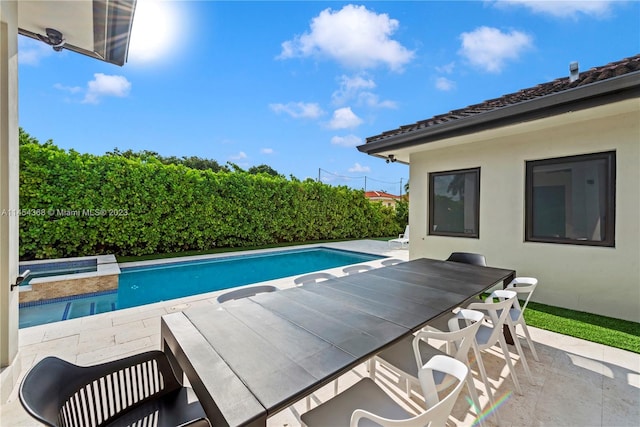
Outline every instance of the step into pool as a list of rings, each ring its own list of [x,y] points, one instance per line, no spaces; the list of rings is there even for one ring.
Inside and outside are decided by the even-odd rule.
[[[384,258],[384,256],[322,247],[264,252],[187,261],[166,262],[134,267],[121,266],[118,290],[79,296],[20,304],[20,327],[32,326],[96,314],[225,289],[286,277],[376,260]]]

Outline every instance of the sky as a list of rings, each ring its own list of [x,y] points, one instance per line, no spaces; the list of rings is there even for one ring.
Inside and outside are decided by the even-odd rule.
[[[527,0],[447,1],[192,1],[138,0],[127,62],[122,68],[65,50],[56,53],[46,44],[19,36],[19,124],[27,133],[43,142],[50,139],[61,148],[100,155],[113,150],[151,150],[165,156],[197,156],[235,164],[245,169],[265,163],[287,177],[319,179],[328,184],[400,194],[409,177],[409,165],[391,163],[359,152],[356,147],[370,137],[398,127],[569,75],[569,63],[577,60],[582,71],[640,53],[640,1],[531,1]]]

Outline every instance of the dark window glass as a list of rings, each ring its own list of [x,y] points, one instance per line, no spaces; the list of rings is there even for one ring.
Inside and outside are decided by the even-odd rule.
[[[480,183],[480,168],[433,173],[429,173],[429,235],[439,235],[477,238],[479,234],[479,205]]]
[[[614,246],[615,188],[615,152],[593,154],[535,161],[527,161],[526,166],[526,240],[543,242],[609,246]]]

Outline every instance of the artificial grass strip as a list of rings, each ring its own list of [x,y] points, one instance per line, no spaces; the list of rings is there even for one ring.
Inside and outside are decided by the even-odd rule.
[[[533,302],[529,302],[524,314],[527,325],[571,336],[637,353],[640,353],[640,323],[607,317]]]

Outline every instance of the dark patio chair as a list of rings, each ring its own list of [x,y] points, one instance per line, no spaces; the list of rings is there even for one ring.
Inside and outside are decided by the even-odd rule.
[[[450,261],[475,265],[480,266],[487,266],[485,256],[480,254],[463,252],[453,252],[447,259],[447,261]]]
[[[237,289],[220,295],[216,298],[218,303],[223,303],[227,301],[233,300],[240,299],[253,296],[261,293],[277,291],[278,289],[277,287],[270,285],[261,285],[257,286],[247,287]]]
[[[128,426],[137,425],[211,427],[203,409],[190,388],[183,387],[174,374],[164,353],[160,351],[152,351],[97,365],[84,367],[72,364],[56,357],[47,357],[36,364],[26,375],[20,386],[19,397],[24,408],[33,417],[45,425],[58,427],[105,426]]]

